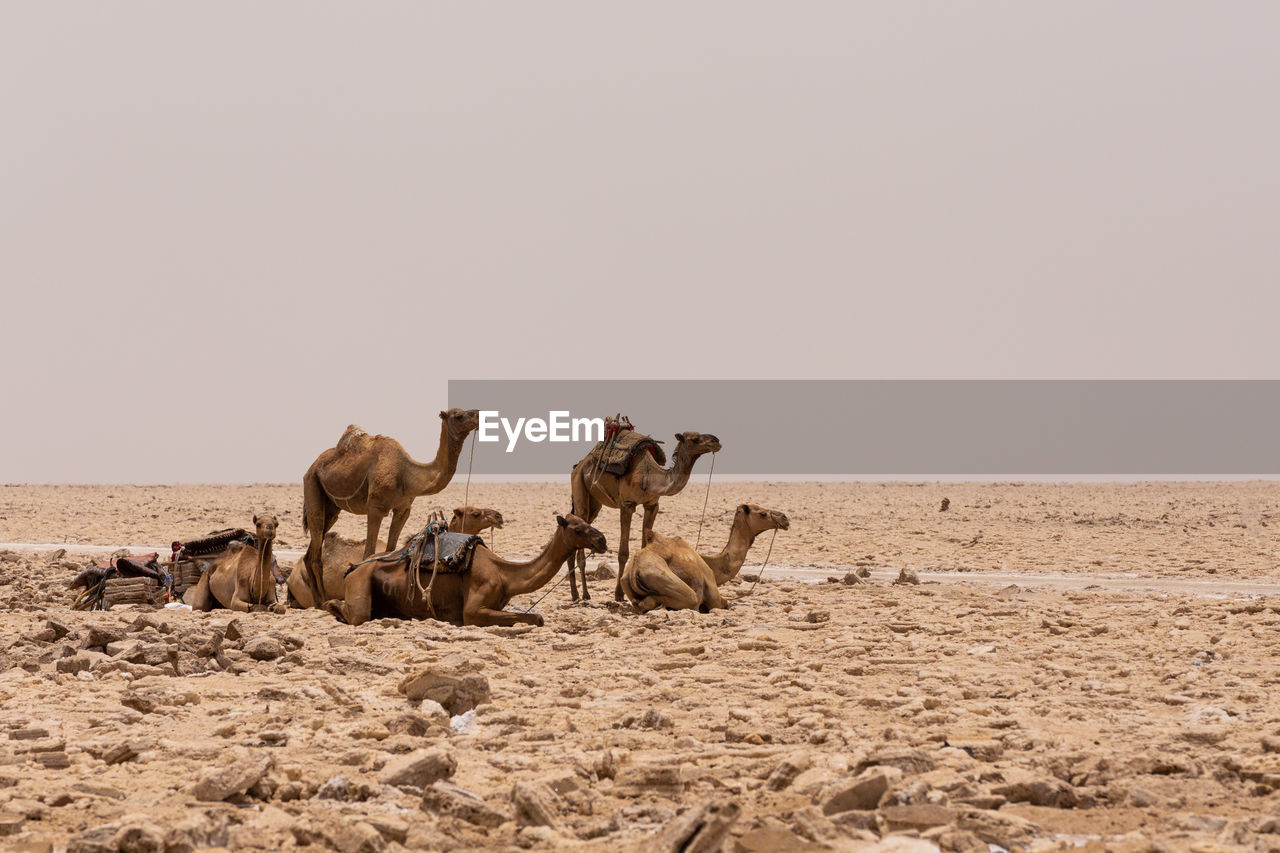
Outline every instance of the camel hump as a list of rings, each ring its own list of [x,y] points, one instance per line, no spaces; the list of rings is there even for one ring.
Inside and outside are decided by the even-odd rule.
[[[342,452],[348,450],[362,438],[367,437],[368,433],[358,425],[350,423],[336,445],[336,449]]]

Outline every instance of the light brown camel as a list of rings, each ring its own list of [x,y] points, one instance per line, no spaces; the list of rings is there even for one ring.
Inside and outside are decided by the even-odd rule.
[[[275,515],[266,514],[254,517],[258,545],[255,547],[237,541],[203,573],[197,585],[184,596],[184,601],[195,611],[207,611],[220,607],[243,612],[268,609],[276,604],[276,586],[272,571],[272,550],[278,524]]]
[[[603,505],[620,510],[620,537],[618,547],[618,566],[625,566],[629,558],[630,525],[637,506],[643,506],[642,545],[652,529],[660,498],[677,494],[686,486],[695,463],[701,455],[721,451],[721,444],[716,436],[687,431],[675,435],[677,443],[670,468],[663,469],[649,453],[641,451],[634,455],[625,474],[618,476],[599,469],[590,454],[575,466],[571,474],[572,512],[593,523]],[[581,551],[575,556],[582,583],[584,600],[591,599],[587,587],[585,554]],[[579,600],[572,560],[569,565],[572,601]],[[615,589],[615,599],[621,601],[624,596],[620,580]]]
[[[479,425],[479,410],[455,409],[439,412],[442,423],[437,454],[430,463],[420,463],[411,458],[398,441],[385,436],[370,436],[357,426],[350,424],[335,447],[322,452],[304,475],[304,526],[309,536],[303,581],[310,587],[313,600],[324,601],[328,598],[323,587],[322,556],[324,534],[333,526],[341,510],[368,516],[364,555],[365,559],[376,552],[382,521],[389,512],[392,516],[385,546],[393,551],[409,517],[413,501],[418,496],[437,493],[445,488],[453,477],[465,438]]]
[[[662,605],[670,609],[697,609],[702,612],[727,607],[717,588],[737,575],[755,538],[764,531],[775,529],[789,530],[789,520],[785,514],[750,504],[742,504],[736,509],[728,542],[721,551],[713,555],[700,555],[681,537],[667,537],[653,531],[649,543],[625,566],[619,580],[627,597],[638,610],[646,612]]]
[[[364,560],[364,543],[343,537],[332,531],[325,535],[322,554],[325,588],[331,598],[340,599],[345,598],[345,581],[347,568]],[[501,528],[503,523],[502,513],[494,509],[466,506],[456,508],[448,525],[449,531],[470,534],[478,534],[489,528]],[[299,608],[308,608],[314,606],[314,599],[305,579],[305,556],[295,562],[287,581],[290,605]],[[388,552],[385,543],[380,542],[375,553],[380,554]]]
[[[547,584],[575,549],[586,548],[597,554],[607,548],[604,535],[577,516],[557,516],[557,527],[550,541],[535,559],[525,562],[504,561],[482,544],[475,548],[469,570],[456,573],[439,573],[432,584],[429,599],[414,586],[405,563],[367,563],[356,568],[346,577],[346,601],[328,601],[325,606],[339,619],[355,626],[376,618],[436,619],[457,625],[508,626],[518,624],[543,625],[543,617],[537,614],[508,612],[503,610],[514,596],[535,591]],[[423,585],[430,571],[424,567]]]

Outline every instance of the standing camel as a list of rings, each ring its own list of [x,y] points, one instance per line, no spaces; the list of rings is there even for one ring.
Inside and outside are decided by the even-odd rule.
[[[331,531],[325,535],[322,556],[325,590],[332,600],[345,598],[345,580],[347,570],[351,565],[363,561],[364,544],[341,536]],[[449,532],[469,534],[478,534],[490,528],[501,528],[503,524],[502,514],[495,509],[465,506],[456,508],[448,524]],[[306,581],[305,558],[298,558],[288,578],[289,604],[294,607],[308,608],[316,605],[310,589]],[[388,552],[384,543],[380,542],[375,552],[379,554]]]
[[[503,560],[483,545],[476,545],[469,569],[458,572],[440,572],[429,585],[429,597],[416,589],[405,561],[392,563],[371,562],[355,567],[346,578],[345,601],[327,601],[326,608],[342,621],[356,626],[375,618],[437,619],[458,625],[479,626],[527,624],[541,626],[544,618],[536,614],[510,612],[503,610],[514,596],[536,591],[547,584],[575,549],[589,548],[596,554],[607,548],[604,535],[577,516],[558,516],[554,534],[539,556],[525,563]]]
[[[643,506],[642,543],[646,541],[654,523],[660,498],[679,494],[687,484],[695,462],[702,454],[719,452],[722,446],[716,436],[687,431],[675,435],[677,443],[670,468],[663,468],[646,451],[633,454],[625,474],[615,475],[596,466],[594,454],[590,454],[575,466],[571,475],[572,511],[590,523],[594,521],[603,505],[619,509],[621,530],[618,548],[618,565],[623,568],[629,560],[629,541],[631,520],[637,506]],[[584,600],[590,599],[586,581],[586,555],[579,550],[576,559],[582,582]],[[569,570],[572,600],[578,601],[578,592],[571,558]],[[622,601],[624,594],[620,580],[615,589],[615,600]]]
[[[479,425],[479,411],[455,409],[440,412],[441,426],[439,445],[435,458],[430,463],[420,463],[411,458],[399,442],[387,436],[371,436],[355,425],[349,425],[335,447],[322,452],[303,477],[304,501],[303,524],[310,538],[305,558],[306,575],[303,579],[310,589],[314,601],[325,602],[322,556],[324,534],[333,526],[341,510],[368,516],[364,558],[371,556],[377,548],[382,520],[391,513],[386,548],[393,550],[408,519],[414,499],[418,496],[439,493],[452,480],[465,438]]]
[[[207,611],[220,607],[242,612],[267,609],[276,603],[276,586],[272,571],[273,558],[272,551],[278,523],[274,515],[254,515],[257,541],[257,548],[241,542],[231,542],[226,553],[218,558],[202,575],[197,585],[184,596],[185,602],[195,611]]]
[[[789,520],[785,514],[752,504],[742,504],[736,509],[728,543],[715,555],[699,555],[684,539],[652,533],[648,542],[622,570],[619,580],[628,598],[639,611],[646,612],[660,606],[670,609],[696,609],[702,612],[727,607],[717,588],[737,575],[751,546],[760,533],[773,529],[789,530]]]

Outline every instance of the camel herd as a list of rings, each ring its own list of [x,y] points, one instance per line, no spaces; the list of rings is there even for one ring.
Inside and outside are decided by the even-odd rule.
[[[416,497],[441,492],[453,478],[465,441],[480,423],[478,410],[451,409],[440,413],[441,427],[437,456],[428,464],[415,461],[396,440],[349,426],[334,447],[320,453],[303,478],[303,523],[309,538],[307,551],[287,575],[288,604],[296,608],[321,607],[353,626],[375,618],[437,619],[460,625],[543,625],[541,615],[505,610],[514,597],[541,589],[567,564],[573,601],[580,600],[576,582],[581,579],[583,600],[588,600],[585,551],[605,552],[606,537],[591,525],[603,506],[619,509],[621,525],[616,600],[628,599],[641,613],[660,607],[706,611],[726,607],[718,589],[737,575],[755,538],[766,531],[790,528],[786,514],[747,503],[737,506],[726,546],[716,554],[700,554],[682,538],[653,531],[659,499],[682,492],[699,457],[722,449],[717,436],[689,431],[677,434],[671,467],[663,467],[662,451],[634,453],[612,472],[598,464],[604,441],[574,468],[571,475],[571,512],[557,517],[550,539],[535,559],[521,562],[503,559],[479,541],[462,537],[412,538],[404,550],[396,551]],[[216,560],[185,598],[194,610],[225,608],[242,611],[278,607],[271,553],[278,521],[272,515],[254,516],[256,544],[237,544]],[[431,530],[469,535],[503,527],[501,512],[466,505],[456,509],[447,524],[433,516]],[[342,510],[368,517],[364,544],[345,540],[330,531]],[[469,562],[460,568],[440,570],[440,541],[466,545]],[[644,508],[641,551],[630,555],[630,523],[636,507]],[[421,570],[412,554],[422,541],[436,542],[432,566]],[[382,521],[391,516],[385,541],[380,541]]]

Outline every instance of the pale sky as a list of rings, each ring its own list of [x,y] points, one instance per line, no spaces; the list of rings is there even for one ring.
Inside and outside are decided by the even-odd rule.
[[[1280,5],[1273,2],[684,2],[618,3],[4,2],[0,2],[0,400],[0,482],[294,481],[349,422],[398,437],[420,459],[434,452],[447,378],[1277,378],[1280,301]]]

